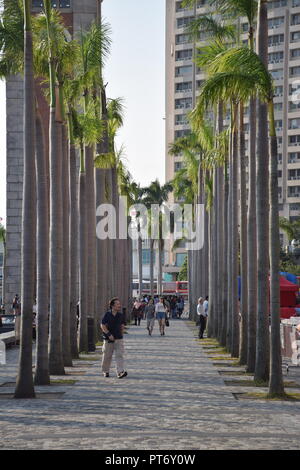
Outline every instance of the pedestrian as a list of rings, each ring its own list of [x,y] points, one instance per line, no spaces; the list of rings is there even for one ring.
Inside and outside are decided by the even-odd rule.
[[[20,340],[21,320],[21,305],[18,294],[16,294],[13,300],[12,307],[15,317],[15,334],[16,344],[20,344]]]
[[[206,317],[204,311],[204,304],[203,306],[204,301],[202,297],[198,298],[197,313],[199,320],[199,339],[201,339],[203,338],[203,334],[205,330],[206,326]]]
[[[155,309],[156,317],[158,321],[159,325],[159,328],[161,336],[164,336],[165,334],[165,324],[167,316],[167,309],[164,304],[164,300],[163,297],[161,297],[159,302],[156,304]]]
[[[118,298],[113,298],[109,305],[110,309],[104,316],[101,323],[101,328],[103,332],[103,337],[104,343],[103,345],[102,370],[104,377],[109,377],[110,368],[113,354],[115,355],[117,377],[121,379],[127,376],[127,373],[124,368],[124,343],[123,338],[125,322],[122,312],[121,304]]]
[[[148,333],[151,337],[154,326],[155,318],[155,308],[154,301],[151,297],[148,304],[145,308],[145,314],[147,322],[147,327]]]
[[[206,295],[205,301],[203,303],[204,313],[207,318],[208,316],[208,308],[209,304],[208,301],[209,297],[207,296]]]
[[[134,319],[135,323],[134,324],[139,326],[143,315],[142,305],[140,301],[138,300],[136,300],[133,305],[132,311],[131,314]]]

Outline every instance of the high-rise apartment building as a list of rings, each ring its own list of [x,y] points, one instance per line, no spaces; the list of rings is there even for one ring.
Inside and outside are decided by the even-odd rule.
[[[6,194],[7,198],[6,211],[6,253],[5,274],[5,301],[7,308],[11,303],[13,298],[16,293],[20,294],[21,272],[21,228],[22,208],[23,186],[23,81],[21,77],[17,76],[10,76],[6,82],[6,109],[7,131],[7,190]],[[71,34],[87,28],[96,17],[98,2],[101,0],[52,0],[52,5],[60,11],[64,19],[65,24]],[[47,132],[47,125],[48,107],[40,96],[45,131]],[[32,0],[32,13],[38,13],[43,5],[43,0]]]
[[[269,69],[274,79],[275,85],[275,115],[279,146],[278,165],[280,215],[292,219],[300,216],[300,0],[274,0],[268,2],[269,42]],[[183,8],[181,0],[166,0],[166,176],[166,180],[171,180],[183,164],[181,156],[175,157],[169,155],[168,150],[170,143],[182,136],[190,132],[187,114],[196,104],[197,92],[205,76],[201,70],[193,62],[196,47],[186,30],[186,26],[198,15],[206,14],[210,8],[207,0],[199,0],[193,8]],[[248,24],[246,18],[240,18],[240,26],[243,42],[247,41]],[[205,45],[208,35],[200,32],[200,39],[196,46]],[[245,122],[246,132],[248,127],[247,108]],[[176,259],[172,260],[176,267]]]

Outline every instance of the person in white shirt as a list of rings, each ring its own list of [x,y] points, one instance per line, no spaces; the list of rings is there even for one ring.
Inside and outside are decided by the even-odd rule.
[[[208,295],[203,303],[204,311],[205,316],[208,317]]]
[[[198,300],[197,310],[197,314],[199,317],[199,321],[200,325],[199,330],[199,339],[201,339],[203,338],[203,334],[205,330],[206,326],[206,318],[204,306],[204,300],[201,296]]]
[[[161,336],[164,336],[165,334],[165,323],[167,314],[167,310],[165,306],[164,305],[164,299],[160,297],[160,301],[156,304],[155,309],[155,311],[156,317],[159,323],[159,328]]]

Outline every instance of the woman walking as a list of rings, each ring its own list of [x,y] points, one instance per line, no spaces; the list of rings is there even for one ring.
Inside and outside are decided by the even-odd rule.
[[[166,311],[167,311],[164,305],[164,299],[161,297],[159,301],[156,305],[155,307],[156,317],[159,323],[159,328],[161,336],[163,336],[165,335],[165,331]]]
[[[150,336],[152,335],[153,327],[154,327],[155,315],[155,308],[154,301],[151,297],[148,304],[145,308],[145,314],[147,322],[147,329]]]

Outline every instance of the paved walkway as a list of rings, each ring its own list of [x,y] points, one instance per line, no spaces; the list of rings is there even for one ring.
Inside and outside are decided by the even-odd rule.
[[[8,365],[0,366],[0,426],[1,432],[0,449],[124,449],[137,450],[254,449],[300,449],[300,402],[271,402],[252,400],[238,400],[232,395],[238,387],[228,387],[219,373],[220,367],[214,366],[211,360],[195,338],[195,331],[183,320],[173,320],[165,337],[158,336],[157,324],[153,336],[149,338],[143,321],[140,327],[131,325],[126,340],[128,377],[120,380],[113,375],[105,380],[100,373],[100,362],[76,361],[73,369],[65,369],[72,374],[65,378],[77,380],[74,385],[52,385],[48,387],[37,387],[38,392],[51,392],[50,399],[42,398],[31,400],[4,399],[1,394],[12,392],[15,388],[3,387],[3,383],[15,380],[17,349],[9,350],[7,354]],[[54,392],[66,392],[58,397]]]

